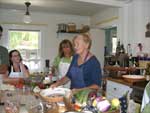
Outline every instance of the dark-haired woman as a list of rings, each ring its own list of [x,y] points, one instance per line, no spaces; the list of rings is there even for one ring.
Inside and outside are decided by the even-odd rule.
[[[72,58],[74,52],[72,44],[69,40],[65,39],[61,41],[59,45],[59,53],[57,57],[55,58],[53,63],[53,67],[56,73],[57,70],[58,75],[58,79],[60,79],[65,76],[69,68]],[[70,83],[68,83],[63,86],[68,88],[70,87]]]
[[[6,83],[15,84],[20,83],[23,79],[24,77],[28,77],[29,75],[29,71],[27,67],[27,66],[22,63],[22,58],[18,50],[13,50],[9,52],[9,54],[10,66],[9,66],[7,74],[5,75],[3,80],[5,84]]]
[[[8,74],[10,78],[22,78],[30,76],[29,75],[29,71],[27,67],[27,66],[22,63],[22,58],[18,50],[13,50],[9,52],[10,67],[9,68],[8,73],[10,74]]]

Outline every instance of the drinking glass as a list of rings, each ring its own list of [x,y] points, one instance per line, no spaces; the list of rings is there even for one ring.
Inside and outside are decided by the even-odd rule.
[[[0,85],[4,84],[3,83],[3,76],[4,75],[0,74]]]
[[[4,95],[4,108],[6,113],[19,113],[20,109],[20,95],[15,91],[6,91]]]
[[[4,105],[5,113],[19,113],[20,109],[20,105],[18,100],[6,100],[4,103]]]

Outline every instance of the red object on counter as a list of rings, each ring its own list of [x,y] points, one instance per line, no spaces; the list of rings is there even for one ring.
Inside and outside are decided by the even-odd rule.
[[[17,88],[22,89],[24,85],[24,84],[19,83],[14,86]]]
[[[19,78],[17,82],[13,82],[9,84],[16,86],[14,87],[22,89],[24,85],[24,81],[21,77],[20,80]]]
[[[38,85],[40,89],[44,89],[45,87],[45,85],[43,84],[38,84]]]

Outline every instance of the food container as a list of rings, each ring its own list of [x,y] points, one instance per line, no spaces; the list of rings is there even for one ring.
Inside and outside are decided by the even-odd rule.
[[[59,23],[61,24],[58,24],[58,32],[66,32],[67,26],[67,25],[63,23]]]
[[[67,32],[76,32],[76,27],[75,23],[68,23],[67,26]]]
[[[89,32],[90,28],[88,25],[83,25],[81,32],[84,33]]]

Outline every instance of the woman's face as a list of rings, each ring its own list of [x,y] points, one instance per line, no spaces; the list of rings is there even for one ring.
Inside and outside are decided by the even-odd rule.
[[[78,36],[74,41],[74,47],[75,51],[77,54],[81,54],[85,51],[88,50],[88,44],[83,41],[83,37],[82,36]]]
[[[62,47],[64,54],[64,55],[69,54],[71,53],[71,49],[69,44],[63,44]]]
[[[19,53],[15,51],[15,52],[12,53],[11,61],[16,63],[20,63],[21,57],[20,59]]]

